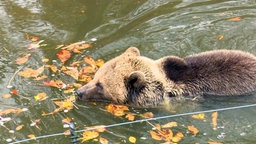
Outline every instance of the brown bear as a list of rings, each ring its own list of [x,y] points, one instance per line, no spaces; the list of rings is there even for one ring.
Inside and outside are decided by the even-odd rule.
[[[251,54],[237,50],[218,50],[210,51],[188,56],[183,59],[175,56],[167,56],[158,60],[154,60],[141,56],[139,50],[134,47],[130,47],[121,55],[105,63],[95,74],[94,79],[76,91],[80,99],[85,100],[108,101],[115,103],[132,105],[135,106],[145,106],[156,105],[171,100],[184,99],[188,98],[193,99],[204,95],[223,96],[228,96],[248,94],[256,90],[256,57]]]

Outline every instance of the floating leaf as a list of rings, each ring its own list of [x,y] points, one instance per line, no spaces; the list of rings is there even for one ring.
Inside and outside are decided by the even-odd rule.
[[[100,67],[104,64],[104,60],[100,59],[99,58],[96,62],[96,66]]]
[[[76,80],[78,80],[79,73],[77,67],[67,67],[67,69],[63,71],[64,73],[72,77]]]
[[[187,127],[190,132],[195,135],[199,133],[199,131],[196,127],[192,126],[189,126]]]
[[[232,21],[239,21],[243,18],[239,17],[233,17],[235,18],[230,18],[227,20]]]
[[[161,126],[163,128],[168,128],[177,127],[178,126],[177,122],[171,122],[167,123]]]
[[[199,113],[201,114],[192,115],[192,118],[196,119],[205,120],[205,114],[203,113]]]
[[[96,138],[99,136],[99,133],[95,131],[85,131],[84,133],[83,131],[82,138],[82,143],[89,140]]]
[[[11,91],[11,94],[16,95],[17,95],[19,91],[15,89]]]
[[[39,93],[35,96],[34,97],[36,101],[42,101],[46,99],[47,99],[47,97],[45,93]]]
[[[67,50],[60,50],[57,54],[57,56],[61,61],[63,64],[69,59],[70,59],[71,55],[71,53]]]
[[[100,137],[99,140],[100,143],[103,144],[108,144],[109,143],[108,140],[102,137]]]
[[[153,118],[154,116],[155,115],[151,112],[147,112],[143,114],[140,114],[141,117],[146,118]]]
[[[26,68],[25,70],[18,73],[18,75],[28,78],[33,77],[34,78],[40,75],[44,70],[44,66],[43,66],[39,68],[35,70],[34,70],[30,68]]]
[[[129,140],[131,143],[136,143],[136,138],[132,136],[131,137],[130,135]]]
[[[64,92],[65,94],[74,92],[75,89],[73,88],[65,90],[64,90],[63,94]]]
[[[21,130],[24,126],[25,125],[20,125],[16,127],[15,130],[17,131]]]
[[[28,49],[35,49],[39,48],[41,43],[45,41],[43,40],[40,41],[35,43],[36,42],[31,43],[28,47]]]
[[[50,60],[46,58],[45,58],[41,60],[43,61],[41,62],[48,62]]]
[[[217,122],[218,112],[213,112],[212,115],[212,119],[213,129],[216,130],[217,128]]]
[[[158,133],[152,130],[150,130],[149,133],[150,133],[152,138],[155,140],[160,140],[158,141],[162,140],[162,136]]]
[[[70,124],[69,123],[73,120],[70,120],[72,119],[68,117],[64,119],[63,118],[62,123]]]
[[[50,65],[45,65],[46,68],[50,68],[53,72],[57,72],[57,70],[58,70],[56,66]]]
[[[172,142],[176,143],[180,141],[184,136],[181,132],[177,132],[175,136],[172,138]]]
[[[120,105],[110,104],[106,106],[106,110],[116,116],[121,116],[125,115],[125,111],[129,110],[127,106],[123,105]]]
[[[32,37],[31,40],[33,42],[35,42],[39,40],[39,37]]]
[[[34,134],[30,134],[27,136],[31,139],[36,139],[36,136]]]
[[[91,57],[88,56],[84,58],[84,61],[88,64],[95,69],[96,65],[96,64],[95,60]]]
[[[94,129],[94,131],[99,132],[105,132],[106,130],[106,126],[104,125],[99,125],[97,126],[92,126],[84,128],[86,129]]]
[[[218,35],[217,38],[218,40],[222,40],[224,37],[224,35]]]
[[[29,58],[31,54],[27,54],[26,56],[16,59],[15,62],[20,65],[23,64],[28,61],[28,57]]]
[[[1,97],[6,98],[10,98],[11,96],[11,94],[5,94]]]
[[[40,76],[37,77],[33,79],[35,80],[42,80],[46,78],[48,78],[48,76],[44,75]]]
[[[135,119],[135,115],[137,115],[133,113],[130,113],[126,114],[125,119],[126,117],[129,121],[133,121]]]
[[[77,61],[72,63],[71,62],[70,66],[75,67],[76,67],[80,66],[82,61]]]

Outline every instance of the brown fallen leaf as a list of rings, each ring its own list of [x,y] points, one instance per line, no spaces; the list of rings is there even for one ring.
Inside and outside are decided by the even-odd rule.
[[[61,50],[56,54],[59,59],[60,59],[63,64],[68,60],[70,59],[71,55],[71,53],[67,50]]]
[[[195,135],[199,133],[199,131],[196,127],[192,126],[189,126],[187,127],[190,132]]]
[[[20,65],[21,65],[28,61],[28,59],[31,55],[32,54],[27,54],[26,56],[16,59],[15,62]]]

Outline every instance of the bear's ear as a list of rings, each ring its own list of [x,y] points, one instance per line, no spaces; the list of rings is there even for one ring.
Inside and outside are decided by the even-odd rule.
[[[161,59],[160,58],[162,69],[163,67],[163,71],[166,73],[167,77],[171,79],[172,80],[177,81],[185,79],[186,75],[187,71],[188,73],[189,67],[185,61],[184,60],[184,59],[174,56],[169,56]]]
[[[129,55],[130,56],[140,56],[140,52],[138,48],[134,47],[129,47],[124,53]]]
[[[140,88],[144,86],[145,82],[145,77],[144,73],[143,73],[140,71],[133,71],[135,72],[131,72],[129,76],[128,75],[127,83],[131,86],[135,88]]]

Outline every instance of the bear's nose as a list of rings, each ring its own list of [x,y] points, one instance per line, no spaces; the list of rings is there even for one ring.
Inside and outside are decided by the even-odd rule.
[[[75,92],[80,99],[82,99],[83,93],[78,90],[75,91]]]

